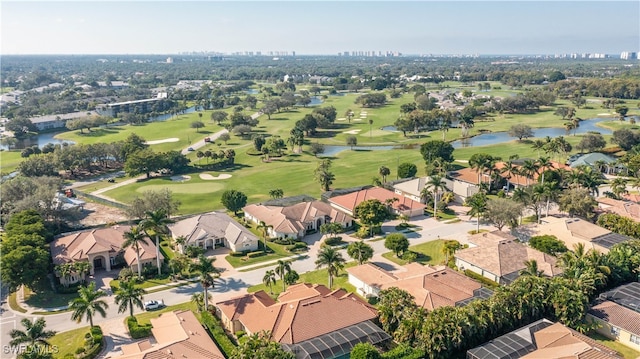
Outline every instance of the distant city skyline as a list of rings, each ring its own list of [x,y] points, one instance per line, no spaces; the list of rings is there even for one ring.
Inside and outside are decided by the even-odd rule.
[[[399,2],[379,1],[325,2],[297,1],[278,2],[268,1],[247,2],[197,1],[184,2],[170,1],[66,1],[4,1],[0,2],[0,53],[4,55],[19,54],[173,54],[189,52],[217,52],[224,53],[277,51],[307,55],[317,54],[330,55],[353,51],[398,52],[406,54],[527,54],[584,53],[619,54],[624,51],[640,51],[640,1],[492,1],[417,1]]]

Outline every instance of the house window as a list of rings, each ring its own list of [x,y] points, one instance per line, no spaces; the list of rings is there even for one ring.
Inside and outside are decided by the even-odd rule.
[[[115,264],[115,257],[110,257],[110,263],[113,267]]]
[[[635,344],[638,345],[640,345],[640,336],[634,335],[632,334],[630,338],[630,341]]]
[[[612,326],[611,329],[611,334],[617,337],[618,336],[620,335],[620,328]]]

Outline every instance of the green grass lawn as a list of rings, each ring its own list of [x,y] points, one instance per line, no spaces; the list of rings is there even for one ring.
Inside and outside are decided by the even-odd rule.
[[[437,213],[438,220],[451,220],[457,218],[454,211],[450,209],[447,208],[445,211],[438,210]],[[426,208],[425,211],[428,215],[433,217],[433,209]]]
[[[408,250],[417,254],[416,262],[426,265],[438,265],[444,263],[445,257],[442,251],[444,240],[436,240],[412,246],[410,246]],[[391,252],[383,253],[383,257],[399,265],[404,265],[408,263],[408,261],[396,257],[395,253]]]
[[[8,299],[9,305],[12,310],[17,311],[21,313],[25,313],[28,311],[18,305],[17,298],[17,292],[14,292],[10,294]]]
[[[51,290],[42,286],[40,287],[37,292],[34,292],[25,287],[25,303],[33,307],[38,308],[52,308],[66,306],[68,305],[69,301],[77,297],[77,293],[72,293],[68,294],[64,293],[55,293]]]
[[[85,326],[83,327],[64,332],[58,333],[48,341],[52,346],[56,346],[58,349],[58,353],[54,354],[54,358],[63,358],[69,354],[74,355],[76,350],[84,345],[85,341],[84,335],[89,332],[89,326]]]
[[[140,314],[135,315],[140,325],[150,324],[150,319],[159,317],[163,313],[172,311],[177,310],[190,310],[196,313],[197,309],[195,303],[189,302],[179,304],[165,307],[159,310],[145,312]]]
[[[25,159],[21,157],[21,151],[11,150],[13,151],[8,151],[0,151],[0,173],[4,174],[8,174],[16,170],[17,166]]]
[[[285,249],[285,246],[274,243],[269,243],[268,241],[267,245],[270,250],[266,255],[250,258],[245,257],[247,256],[235,257],[237,256],[227,255],[225,258],[229,264],[231,264],[235,268],[259,263],[274,260],[280,259],[296,255],[290,252]],[[260,241],[258,251],[264,249],[262,241]]]
[[[171,284],[172,280],[168,274],[164,274],[159,278],[146,279],[137,286],[144,289],[160,285]],[[109,284],[115,292],[119,287],[120,280],[115,279],[111,281],[110,280]]]
[[[620,354],[626,359],[635,359],[640,357],[640,352],[632,349],[614,340],[612,340],[598,333],[590,333],[588,336],[595,340],[599,343],[604,345],[616,351]]]
[[[328,286],[328,273],[326,269],[318,269],[320,270],[311,271],[300,275],[299,283],[307,283],[320,284]],[[350,292],[355,293],[357,289],[348,283],[348,275],[346,271],[341,271],[339,275],[333,278],[333,289],[342,288]],[[259,284],[250,287],[246,290],[251,293],[261,290],[271,294],[271,292],[269,288],[263,284]],[[272,287],[273,293],[272,295],[275,299],[282,291],[282,282],[279,278]],[[351,267],[356,266],[357,262],[353,261],[345,264],[345,269]]]

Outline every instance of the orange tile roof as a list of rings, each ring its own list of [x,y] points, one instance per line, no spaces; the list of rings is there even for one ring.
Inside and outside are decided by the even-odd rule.
[[[395,198],[398,201],[394,201],[391,205],[392,208],[398,211],[403,211],[420,209],[424,209],[425,205],[421,203],[399,195],[389,190],[378,187],[375,187],[366,189],[335,197],[331,197],[329,201],[351,212],[355,209],[355,207],[366,200],[376,199],[383,203],[387,200]]]
[[[266,293],[258,292],[215,304],[225,316],[234,321],[240,321],[249,333],[254,333],[264,330],[271,331],[273,340],[286,344],[294,344],[336,331],[343,328],[376,318],[377,310],[355,295],[341,290],[331,291],[323,285],[300,284],[293,286],[279,297],[287,300],[278,302],[261,299]],[[289,291],[293,294],[285,293]]]
[[[296,234],[306,229],[305,223],[310,222],[319,217],[330,217],[332,222],[342,223],[351,222],[353,219],[349,216],[335,209],[328,204],[320,201],[312,201],[298,203],[294,205],[284,207],[276,206],[266,206],[259,204],[252,204],[243,208],[244,212],[273,227],[274,231],[281,233],[289,233]]]
[[[629,218],[635,221],[640,221],[640,204],[634,202],[617,200],[612,198],[600,197],[596,199],[599,205],[603,210],[608,212],[617,214],[624,217]]]
[[[620,359],[616,352],[598,343],[594,340],[558,323],[552,325],[533,333],[535,340],[536,350],[521,357],[521,359],[563,359],[567,358],[586,359]]]
[[[121,251],[124,240],[124,233],[130,230],[131,226],[124,226],[118,225],[110,227],[78,232],[70,235],[55,239],[50,245],[51,253],[54,264],[59,264],[77,261],[88,261],[88,255],[105,252],[114,255]],[[152,239],[146,238],[147,244],[140,244],[140,260],[156,259],[156,249]],[[124,259],[129,266],[137,264],[136,251],[131,247],[127,247],[124,251]]]
[[[623,329],[635,335],[640,336],[640,313],[627,308],[611,301],[605,301],[593,307],[588,313],[609,323],[615,326]]]

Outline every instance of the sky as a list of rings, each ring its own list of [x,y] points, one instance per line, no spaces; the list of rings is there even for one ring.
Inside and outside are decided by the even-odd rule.
[[[640,51],[640,1],[439,1],[227,1],[29,1],[1,0],[0,5],[0,54],[172,54],[195,51],[205,51],[229,53],[243,51],[294,51],[298,54],[335,54],[346,51],[396,51],[406,54],[526,54],[597,53],[618,54],[623,51]]]

